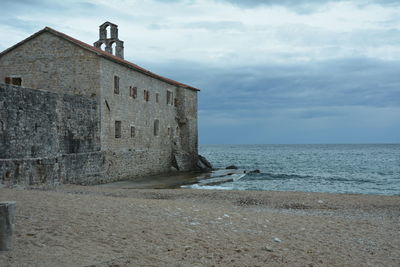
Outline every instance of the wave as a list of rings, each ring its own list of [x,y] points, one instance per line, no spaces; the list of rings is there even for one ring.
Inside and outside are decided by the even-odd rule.
[[[198,189],[202,189],[219,190],[232,190],[236,189],[232,187],[228,187],[219,185],[207,185],[193,184],[191,185],[185,185],[181,186],[181,188]]]
[[[279,180],[298,179],[307,179],[314,178],[313,176],[307,175],[292,174],[274,173],[249,173],[241,180]]]

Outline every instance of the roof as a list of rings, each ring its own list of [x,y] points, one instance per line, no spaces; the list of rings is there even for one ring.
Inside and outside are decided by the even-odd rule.
[[[17,47],[25,43],[39,35],[45,32],[47,32],[57,36],[78,46],[86,50],[93,52],[99,56],[132,69],[139,72],[169,84],[196,91],[200,91],[199,89],[176,81],[156,74],[137,65],[100,49],[76,39],[61,32],[55,30],[49,27],[45,27],[45,28],[39,31],[18,43],[0,53],[0,58],[4,55]]]

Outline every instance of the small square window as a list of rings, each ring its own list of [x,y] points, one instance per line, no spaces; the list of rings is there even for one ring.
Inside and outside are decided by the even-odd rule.
[[[19,77],[14,77],[16,78],[12,78],[12,84],[14,85],[21,86],[22,84],[22,79]]]
[[[20,77],[5,77],[5,82],[6,84],[10,84],[18,86],[21,86],[22,84],[22,78]]]
[[[115,94],[119,94],[119,78],[118,76],[114,76],[114,92]]]

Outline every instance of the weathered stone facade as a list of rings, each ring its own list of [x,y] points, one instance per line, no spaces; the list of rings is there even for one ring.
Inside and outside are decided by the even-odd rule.
[[[86,183],[100,181],[106,172],[104,167],[105,153],[100,151],[100,133],[99,110],[97,101],[89,98],[73,95],[63,94],[8,85],[0,83],[0,181],[8,183],[28,184],[74,182]]]
[[[195,169],[197,157],[197,89],[154,74],[116,56],[84,43],[49,28],[46,28],[0,54],[0,82],[12,83],[14,78],[23,87],[1,84],[0,91],[0,181],[26,184],[47,183],[97,183],[132,178],[142,175],[154,174],[170,171],[173,166],[185,170]],[[123,45],[117,52],[123,56]],[[105,34],[100,31],[100,37]]]

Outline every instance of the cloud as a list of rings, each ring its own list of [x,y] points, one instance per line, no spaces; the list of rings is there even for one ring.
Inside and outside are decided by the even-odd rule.
[[[307,14],[315,12],[320,8],[325,5],[329,3],[345,2],[347,0],[278,0],[222,0],[218,0],[225,2],[238,6],[242,8],[257,8],[261,6],[284,7],[290,10],[300,14]]]
[[[3,5],[6,10],[18,10],[18,12],[6,12],[0,20],[0,32],[8,32],[9,37],[0,44],[0,51],[19,41],[15,36],[28,35],[48,25],[90,44],[97,40],[97,27],[107,19],[119,25],[120,38],[125,41],[125,56],[139,62],[151,60],[167,62],[174,60],[190,60],[205,64],[232,66],[239,66],[251,62],[257,64],[271,63],[289,63],[351,57],[370,57],[388,60],[400,60],[400,33],[398,27],[400,20],[400,10],[388,7],[376,7],[369,1],[361,1],[366,4],[362,8],[353,1],[232,1],[205,0],[201,1],[143,1],[89,0],[85,1],[69,0],[53,2],[48,0],[14,1],[7,0]],[[311,14],[301,15],[282,9],[276,8],[277,5],[295,6],[308,4],[317,6],[329,3],[326,7]],[[248,5],[253,7],[244,10],[238,5]]]
[[[229,109],[231,105],[252,110],[258,106],[275,108],[319,106],[372,106],[376,107],[389,106],[400,106],[400,102],[395,100],[400,98],[400,78],[396,75],[400,66],[400,62],[389,62],[363,58],[346,59],[290,65],[251,65],[228,69],[222,68],[213,68],[208,66],[182,62],[175,62],[168,66],[152,66],[160,72],[204,89],[202,97],[206,98],[202,104],[206,108]]]
[[[380,5],[399,6],[400,4],[398,0],[360,0],[356,1],[344,0],[215,0],[228,3],[238,6],[242,8],[256,8],[264,6],[269,7],[284,7],[290,10],[300,14],[308,14],[316,12],[326,5],[328,4],[352,2],[362,7],[367,5],[376,4]]]
[[[150,67],[160,73],[203,89],[199,94],[199,119],[202,132],[201,143],[240,143],[244,140],[262,143],[279,142],[333,142],[335,134],[340,134],[339,128],[353,136],[359,136],[361,140],[372,142],[379,140],[389,142],[398,142],[400,137],[396,132],[400,131],[400,83],[397,73],[400,68],[400,61],[383,61],[365,58],[346,59],[290,65],[250,65],[231,69],[217,68],[185,62],[175,62],[169,66],[155,65]],[[206,132],[224,132],[225,140]],[[284,138],[278,136],[278,132],[292,132]],[[296,132],[301,132],[307,136],[299,138]],[[371,132],[377,134],[372,138]],[[314,131],[321,132],[318,136]],[[339,142],[344,142],[344,138]]]
[[[400,123],[399,118],[400,81],[398,73],[400,66],[400,14],[399,1],[362,0],[358,1],[340,0],[284,0],[280,1],[244,0],[152,0],[146,1],[90,0],[83,1],[73,0],[58,1],[42,0],[3,0],[1,8],[19,12],[5,12],[0,19],[0,35],[5,36],[0,44],[1,51],[45,27],[49,26],[90,44],[98,39],[98,26],[106,20],[119,24],[119,36],[125,43],[125,58],[153,71],[200,88],[199,99],[199,120],[201,141],[210,143],[227,142],[238,143],[243,142],[274,143],[285,142],[329,142],[351,140],[399,142]]]

